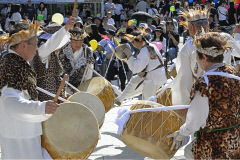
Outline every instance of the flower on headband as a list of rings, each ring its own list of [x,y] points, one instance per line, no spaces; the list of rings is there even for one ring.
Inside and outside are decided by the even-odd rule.
[[[12,46],[18,44],[22,41],[26,41],[37,35],[37,33],[40,27],[40,23],[33,23],[33,22],[29,25],[29,29],[25,30],[21,30],[18,32],[11,35],[7,34],[4,35],[0,37],[0,40],[1,44],[6,44]]]

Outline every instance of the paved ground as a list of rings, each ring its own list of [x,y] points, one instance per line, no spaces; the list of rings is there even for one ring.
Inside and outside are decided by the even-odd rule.
[[[150,160],[150,158],[148,158],[134,151],[129,148],[120,140],[119,135],[117,135],[117,126],[114,122],[115,118],[117,117],[117,113],[120,108],[121,107],[113,107],[105,116],[105,120],[103,125],[100,131],[101,133],[101,138],[98,143],[97,146],[94,151],[88,159],[91,160],[96,160],[94,159],[102,160],[107,159],[111,160],[126,159],[146,160]],[[174,160],[177,159],[185,159],[183,155],[183,149],[179,149],[179,150],[172,159]],[[132,100],[134,101],[128,101],[128,102],[124,104],[127,105],[136,102],[136,100]]]

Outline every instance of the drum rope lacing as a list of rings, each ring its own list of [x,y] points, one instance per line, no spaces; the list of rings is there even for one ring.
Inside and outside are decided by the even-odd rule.
[[[190,105],[178,105],[172,106],[162,107],[162,105],[158,105],[160,106],[156,108],[146,108],[140,109],[132,110],[131,111],[129,107],[125,107],[119,110],[118,115],[118,116],[115,121],[115,122],[118,126],[118,134],[121,135],[123,130],[126,126],[127,121],[129,120],[131,114],[136,113],[142,112],[155,111],[166,111],[175,110],[186,109],[190,107]]]

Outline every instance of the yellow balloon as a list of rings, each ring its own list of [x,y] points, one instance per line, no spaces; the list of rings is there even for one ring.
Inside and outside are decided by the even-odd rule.
[[[52,17],[52,22],[54,22],[60,25],[62,25],[63,21],[64,23],[64,18],[62,14],[59,13],[55,13]]]
[[[92,40],[88,43],[90,44],[93,51],[95,51],[96,50],[98,46],[98,42],[96,40]]]
[[[135,22],[133,20],[129,20],[128,22],[128,26],[130,26]]]

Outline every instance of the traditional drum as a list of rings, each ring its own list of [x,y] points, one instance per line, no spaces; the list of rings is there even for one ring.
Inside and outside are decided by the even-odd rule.
[[[122,60],[126,59],[126,58],[131,56],[132,54],[132,50],[131,52],[130,46],[129,46],[126,44],[120,44],[120,45],[116,47],[115,51],[115,55],[118,59]]]
[[[43,122],[43,128],[42,145],[49,153],[53,159],[85,159],[89,156],[96,146],[99,136],[99,132],[98,123],[96,118],[92,112],[83,105],[78,103],[72,102],[64,103],[60,104],[60,106],[52,116],[47,121]]]
[[[114,92],[111,85],[105,78],[101,77],[95,77],[91,79],[86,81],[79,86],[78,88],[81,92],[82,91],[88,92],[95,95],[100,98],[100,99],[103,103],[105,108],[105,112],[109,111],[114,104],[114,101],[115,97]]]
[[[120,137],[123,142],[129,147],[135,151],[140,153],[148,157],[156,159],[169,159],[175,154],[177,150],[170,151],[172,140],[171,138],[167,138],[166,136],[178,130],[183,123],[180,117],[176,112],[172,111],[153,111],[149,112],[143,112],[135,113],[131,114],[129,119],[126,125],[126,127],[123,131]],[[147,108],[154,108],[159,107],[159,104],[149,101],[139,101],[131,107],[131,110]]]
[[[171,106],[172,104],[172,99],[171,88],[167,88],[160,96],[158,96],[157,101],[158,103],[163,105],[166,106]],[[157,91],[156,95],[158,95],[159,92],[161,92],[162,88],[161,88]]]
[[[170,70],[170,75],[175,78],[177,75],[176,67],[175,65],[171,71]]]
[[[167,88],[159,97],[158,95],[157,102],[157,103],[161,104],[165,106],[171,106],[172,104],[172,95],[171,88]],[[175,112],[179,113],[177,114],[181,116],[183,122],[184,120],[185,122],[186,114],[186,110],[176,110]],[[162,89],[161,87],[157,92],[156,95],[160,94],[159,93],[160,91],[161,93]],[[164,89],[164,86],[163,87]]]
[[[105,109],[103,104],[101,100],[96,96],[90,93],[84,92],[77,92],[68,98],[69,101],[74,102],[80,103],[87,107],[87,108],[93,112],[97,119],[98,120],[99,128],[101,127],[104,121],[105,113]]]

